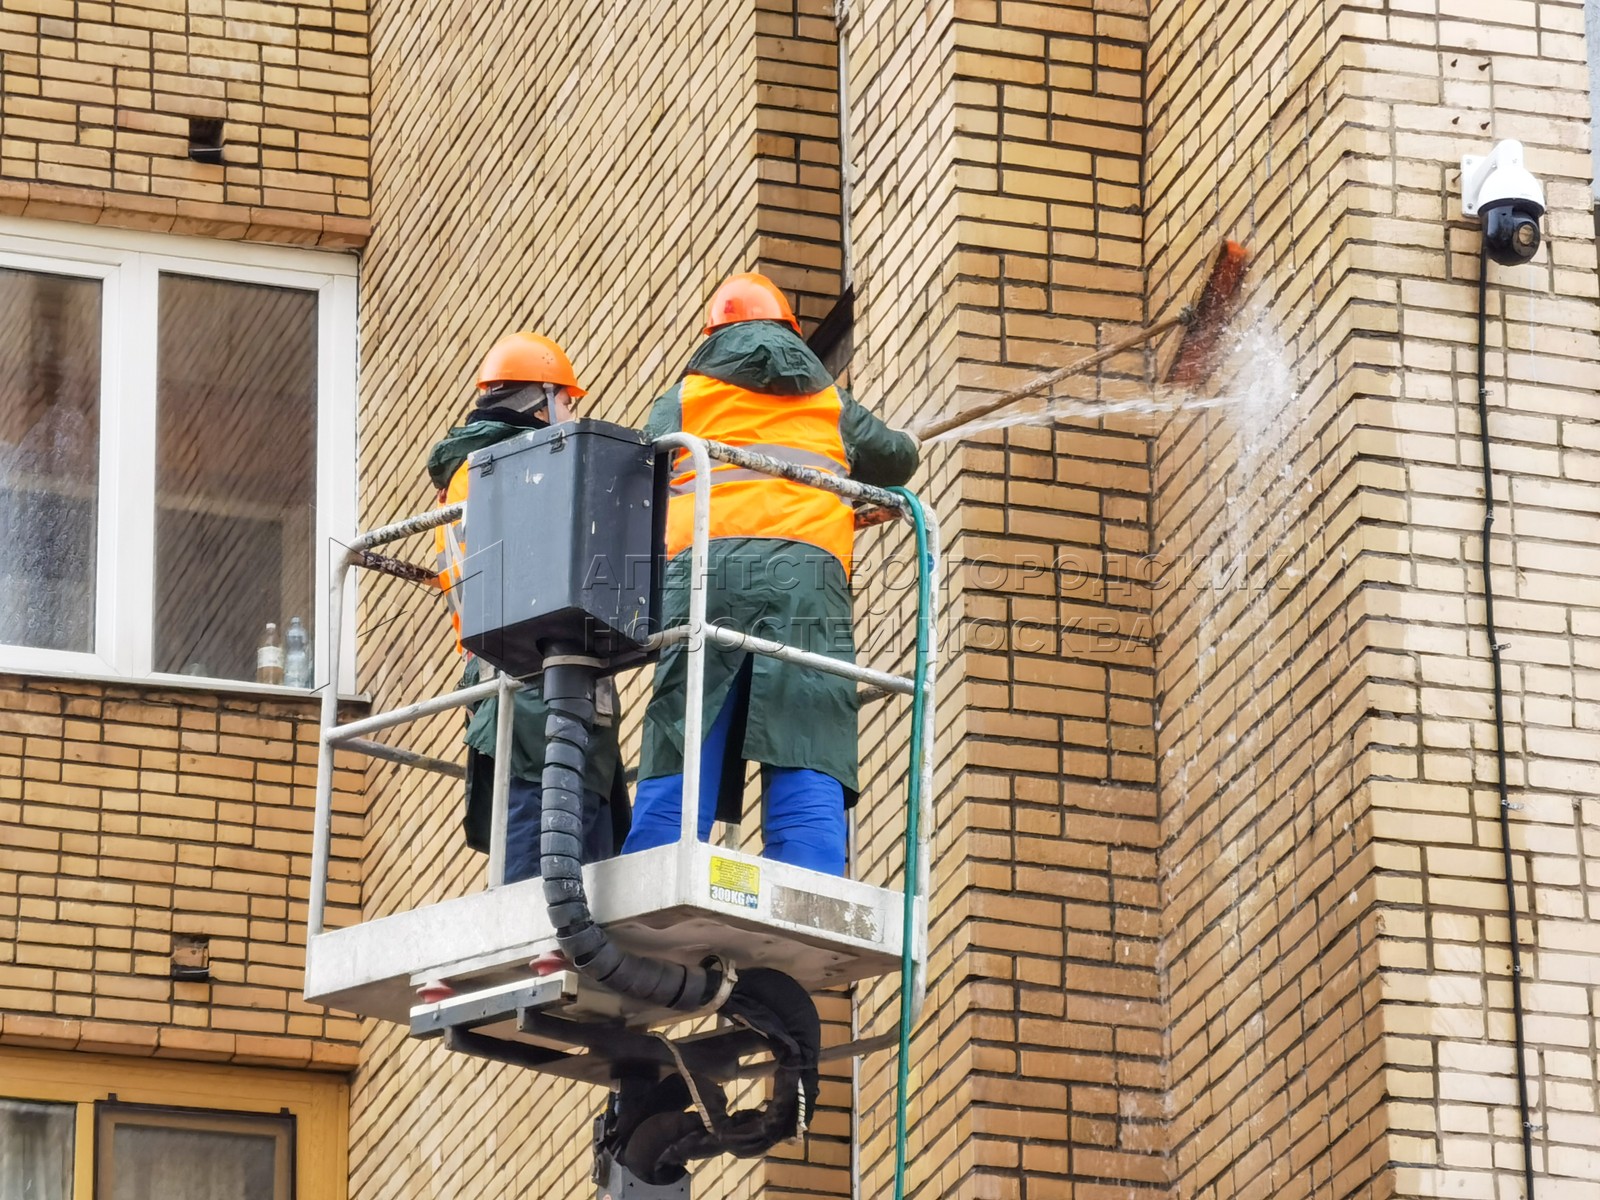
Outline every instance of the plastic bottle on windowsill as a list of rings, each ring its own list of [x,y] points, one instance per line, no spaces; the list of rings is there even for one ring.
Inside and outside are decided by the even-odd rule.
[[[277,624],[269,621],[265,627],[258,648],[256,658],[256,682],[264,684],[282,685],[284,681],[285,658]]]
[[[286,686],[298,688],[310,688],[312,684],[312,668],[307,634],[300,618],[296,616],[292,618],[286,634],[283,673],[283,681]]]

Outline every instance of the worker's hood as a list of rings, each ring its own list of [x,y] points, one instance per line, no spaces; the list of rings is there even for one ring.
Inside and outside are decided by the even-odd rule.
[[[809,395],[820,391],[834,383],[831,374],[801,338],[782,321],[749,321],[723,327],[710,335],[689,360],[684,373],[704,375],[735,386],[770,395]]]
[[[476,451],[527,431],[527,427],[512,424],[479,414],[473,414],[463,426],[455,427],[432,448],[427,463],[428,476],[436,488],[445,488],[465,460]]]

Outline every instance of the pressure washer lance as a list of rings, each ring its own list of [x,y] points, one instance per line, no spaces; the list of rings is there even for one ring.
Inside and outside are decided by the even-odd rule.
[[[937,419],[913,431],[922,443],[983,418],[1018,401],[1047,390],[1066,379],[1080,375],[1181,325],[1185,329],[1167,377],[1181,384],[1196,384],[1210,372],[1217,336],[1233,314],[1250,253],[1239,242],[1225,241],[1214,258],[1198,298],[1175,313],[1073,362],[949,416]]]
[[[1082,374],[1116,356],[1141,345],[1179,325],[1190,325],[1195,319],[1195,308],[1187,305],[1177,313],[1069,364],[1040,376],[1027,383],[984,400],[963,411],[935,420],[913,431],[919,440],[924,442],[985,417],[1018,401],[1047,390],[1066,379]]]

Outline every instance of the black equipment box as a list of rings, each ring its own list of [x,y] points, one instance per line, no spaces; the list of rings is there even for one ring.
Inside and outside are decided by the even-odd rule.
[[[536,674],[551,643],[562,642],[605,661],[608,671],[636,665],[653,656],[639,643],[658,629],[664,553],[667,485],[666,459],[635,430],[587,418],[535,430],[471,454],[463,538],[467,553],[462,582],[461,635],[465,648],[514,677]]]

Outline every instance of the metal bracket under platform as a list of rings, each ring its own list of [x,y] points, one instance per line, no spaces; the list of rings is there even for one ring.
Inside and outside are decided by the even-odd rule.
[[[664,1185],[650,1185],[636,1178],[612,1158],[606,1157],[602,1165],[603,1175],[598,1181],[598,1200],[690,1200],[690,1180],[687,1174],[677,1182]]]
[[[577,1000],[587,984],[575,971],[560,971],[542,977],[525,979],[414,1006],[410,1015],[410,1034],[420,1038],[440,1037],[450,1050],[605,1087],[622,1072],[673,1072],[682,1064],[721,1083],[770,1075],[773,1065],[765,1039],[748,1028],[727,1026],[672,1040],[676,1055],[660,1037],[615,1023],[596,1022]],[[823,1049],[820,1058],[825,1062],[884,1049],[898,1038],[893,1032]]]
[[[442,1036],[450,1049],[604,1087],[622,1070],[668,1072],[678,1069],[678,1060],[663,1038],[633,1029],[573,1016],[581,982],[576,972],[566,971],[415,1006],[411,1013],[410,1032],[419,1038]],[[722,1082],[768,1072],[770,1062],[764,1038],[748,1029],[727,1027],[676,1040],[672,1045],[690,1069]],[[747,1070],[746,1059],[762,1059]]]

